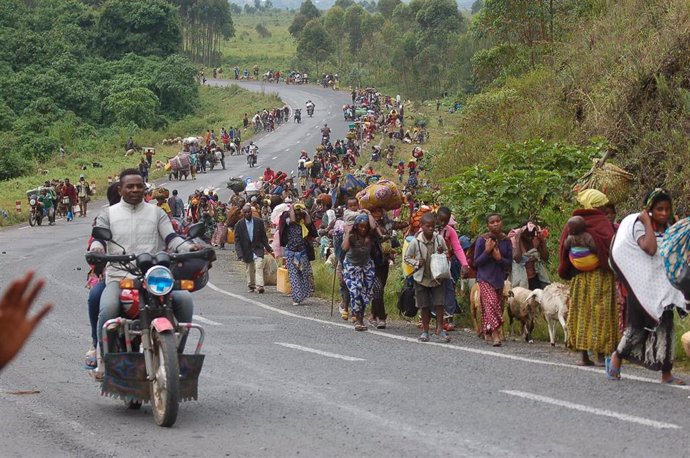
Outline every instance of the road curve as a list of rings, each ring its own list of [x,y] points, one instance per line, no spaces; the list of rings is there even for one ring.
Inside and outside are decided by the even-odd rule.
[[[282,456],[601,456],[685,455],[687,449],[685,412],[690,392],[655,383],[656,375],[624,366],[622,382],[608,383],[600,369],[574,367],[570,353],[541,344],[508,343],[495,352],[467,332],[454,332],[452,345],[415,343],[417,329],[399,321],[384,332],[355,333],[349,325],[330,317],[329,306],[312,299],[303,307],[291,307],[289,299],[270,289],[264,296],[245,293],[242,271],[231,250],[221,251],[211,274],[211,286],[195,294],[195,319],[207,328],[206,361],[200,380],[200,401],[182,404],[177,424],[170,430],[156,427],[147,405],[140,411],[126,411],[120,402],[103,397],[81,366],[89,341],[83,254],[91,218],[49,227],[15,227],[0,232],[0,285],[31,267],[48,280],[48,297],[56,306],[17,360],[0,373],[0,411],[4,420],[0,433],[0,456]],[[340,109],[348,95],[312,87],[267,85],[263,89],[275,91],[294,109],[310,98],[317,104],[315,116],[299,125],[288,124],[256,140],[260,147],[259,168],[250,170],[242,157],[228,158],[228,171],[209,172],[193,182],[174,183],[183,196],[198,187],[221,187],[229,176],[260,174],[266,164],[289,172],[294,166],[300,149],[318,143],[320,125],[326,121],[339,138],[346,132]],[[261,83],[241,83],[247,89],[262,90]]]

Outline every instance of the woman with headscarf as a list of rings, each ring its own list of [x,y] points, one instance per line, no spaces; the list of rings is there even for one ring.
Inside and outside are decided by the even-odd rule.
[[[367,329],[363,322],[363,317],[366,309],[373,297],[373,291],[376,280],[376,275],[372,253],[376,235],[372,233],[369,215],[362,213],[356,217],[353,226],[346,226],[343,239],[342,249],[345,254],[343,262],[343,277],[349,293],[351,312],[355,319],[354,329],[358,331],[363,331]]]
[[[674,353],[674,321],[673,310],[677,307],[685,311],[685,300],[682,293],[674,288],[666,276],[663,259],[659,253],[659,248],[664,240],[666,230],[670,225],[673,217],[671,197],[665,190],[657,188],[645,196],[643,210],[639,213],[632,214],[623,219],[612,246],[611,257],[613,267],[627,290],[627,318],[626,327],[617,348],[606,362],[607,378],[614,380],[620,379],[620,369],[623,358],[641,364],[651,370],[661,370],[661,383],[685,385],[684,381],[673,376],[672,372]]]
[[[589,357],[588,352],[596,354],[603,360],[603,355],[612,353],[618,339],[617,313],[615,297],[615,279],[608,262],[609,250],[614,234],[613,226],[602,209],[608,202],[607,196],[598,190],[590,189],[579,193],[576,198],[583,208],[575,211],[572,215],[582,217],[585,223],[585,231],[591,235],[596,245],[599,263],[595,269],[583,272],[578,271],[572,263],[565,242],[569,234],[568,224],[564,226],[560,239],[558,275],[563,279],[570,281],[569,313],[567,323],[568,335],[567,346],[573,350],[581,352],[580,365],[590,366],[594,364]]]
[[[291,206],[286,218],[281,221],[280,228],[280,240],[286,262],[291,290],[293,305],[300,305],[313,291],[312,270],[307,249],[312,237],[318,236],[304,204],[296,203]]]

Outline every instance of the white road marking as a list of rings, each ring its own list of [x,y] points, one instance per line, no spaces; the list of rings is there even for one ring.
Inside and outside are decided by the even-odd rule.
[[[619,413],[613,411],[591,407],[585,405],[573,403],[535,394],[519,391],[505,390],[501,390],[502,393],[522,398],[582,412],[589,413],[594,415],[612,418],[622,421],[633,423],[658,429],[682,429],[679,425],[661,422],[645,418]]]
[[[533,364],[556,367],[560,367],[589,372],[605,377],[603,368],[595,368],[550,361],[547,361],[474,348],[436,342],[431,342],[421,343],[415,338],[392,334],[374,330],[370,330],[366,333],[393,339],[428,346],[436,346],[453,350],[516,361]],[[348,324],[324,320],[316,318],[304,316],[286,311],[243,296],[226,291],[209,282],[207,286],[215,291],[228,296],[273,312],[286,316],[336,327],[340,327],[352,330],[352,326]],[[633,375],[624,375],[625,380],[632,380],[647,383],[658,384],[659,380],[646,377],[642,377]],[[668,385],[671,388],[683,390],[690,390],[690,386]]]
[[[19,230],[23,230],[27,229],[31,227],[30,225],[26,225],[28,226],[23,226],[16,228]]]
[[[277,155],[276,157],[273,157],[272,160],[276,160],[277,159]]]
[[[213,326],[222,326],[222,323],[217,322],[203,317],[198,315],[193,315],[193,320],[194,322],[198,322]]]
[[[329,352],[319,350],[294,344],[287,343],[283,342],[273,342],[277,345],[310,353],[312,353],[327,357],[353,362],[358,361],[366,361],[365,359],[347,356]]]

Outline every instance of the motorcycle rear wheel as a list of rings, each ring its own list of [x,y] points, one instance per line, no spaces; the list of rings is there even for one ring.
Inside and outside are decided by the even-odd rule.
[[[154,418],[157,425],[164,427],[170,427],[175,423],[179,407],[179,364],[174,333],[168,331],[161,333],[153,332],[153,361],[154,379],[151,383],[151,401]]]

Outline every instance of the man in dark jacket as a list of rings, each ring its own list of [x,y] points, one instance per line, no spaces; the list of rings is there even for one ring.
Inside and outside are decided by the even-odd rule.
[[[238,259],[245,263],[248,289],[251,293],[256,290],[259,294],[264,292],[263,260],[265,251],[267,251],[272,254],[273,250],[269,244],[263,222],[260,218],[253,217],[252,208],[249,204],[245,204],[242,209],[243,218],[235,224],[235,247]]]

